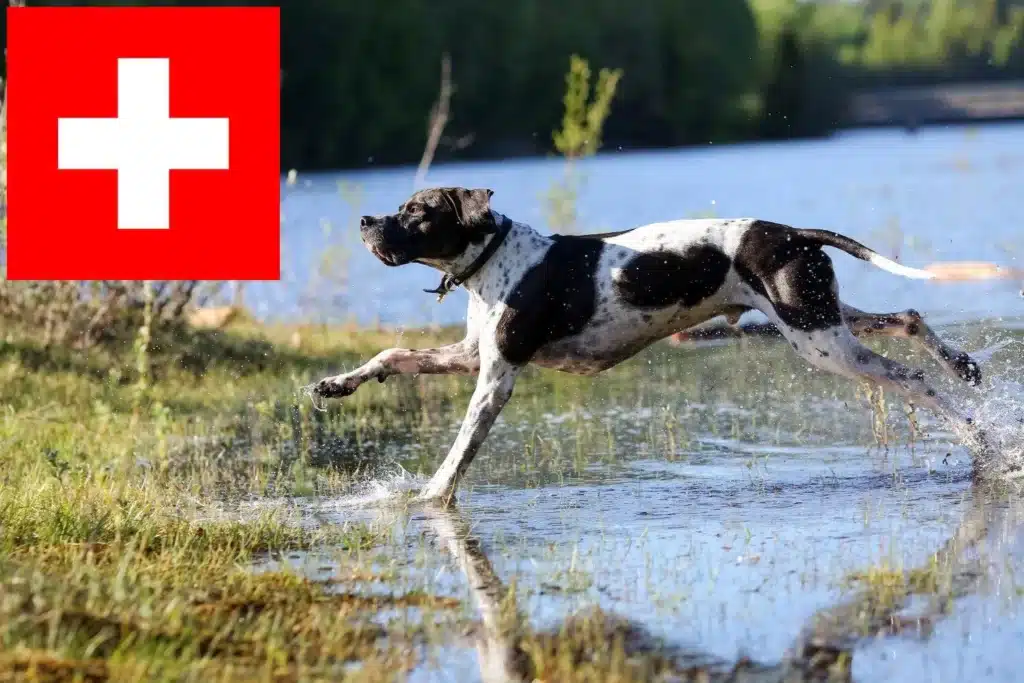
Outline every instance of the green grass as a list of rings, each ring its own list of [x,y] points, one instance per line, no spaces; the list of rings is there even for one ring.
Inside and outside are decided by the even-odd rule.
[[[334,367],[351,365],[377,350],[384,333],[308,332],[301,352],[279,341],[293,330],[242,328],[226,333],[182,333],[153,341],[153,378],[140,404],[136,402],[131,344],[84,353],[41,347],[30,337],[11,334],[0,348],[0,440],[5,446],[0,484],[0,680],[310,680],[340,677],[343,665],[360,664],[347,674],[366,680],[393,680],[411,664],[407,648],[388,642],[388,625],[371,619],[381,607],[426,607],[450,610],[452,603],[414,593],[371,598],[360,593],[360,581],[375,578],[364,554],[382,539],[382,531],[362,525],[308,527],[277,507],[253,516],[230,513],[237,502],[270,493],[286,495],[337,490],[352,477],[342,462],[315,468],[309,454],[337,428],[330,420],[347,420],[345,427],[382,423],[384,410],[414,399],[402,385],[352,398],[351,410],[333,416],[317,411],[296,391]],[[253,561],[299,549],[327,549],[351,577],[318,583],[284,570],[253,573]],[[417,397],[418,401],[442,400],[436,395]]]
[[[424,594],[373,563],[372,552],[388,543],[388,529],[362,525],[309,525],[282,502],[297,497],[345,492],[367,464],[357,457],[368,445],[458,422],[474,384],[460,377],[393,378],[347,398],[342,409],[318,411],[300,389],[327,374],[356,366],[384,348],[398,344],[419,347],[454,341],[461,335],[457,329],[405,332],[308,327],[263,327],[243,320],[224,333],[155,329],[148,361],[152,375],[139,397],[136,354],[130,341],[83,351],[41,345],[31,335],[12,330],[0,346],[0,441],[5,447],[0,478],[0,680],[362,680],[397,681],[417,661],[408,645],[432,638],[431,618],[453,619],[465,614],[457,600]],[[549,410],[552,402],[578,408],[593,396],[588,379],[530,370],[516,391],[526,413]],[[271,571],[253,571],[258,562],[305,550],[328,554],[337,570],[329,580],[315,581],[278,562]],[[562,672],[567,654],[587,644],[525,632],[538,671]],[[561,470],[571,456],[585,469],[587,456],[551,452],[535,448],[522,467]],[[615,681],[648,665],[616,663],[609,670]],[[425,473],[437,460],[433,452],[411,463]],[[618,370],[626,375],[648,371],[644,362]],[[261,513],[240,512],[240,505],[254,502]],[[384,594],[365,590],[372,582],[389,588]],[[410,608],[418,609],[419,620],[407,618]]]
[[[265,327],[243,320],[224,333],[155,328],[147,361],[152,375],[139,395],[137,355],[130,340],[80,352],[61,347],[44,348],[33,336],[11,329],[0,347],[0,445],[0,680],[400,680],[421,654],[414,644],[441,644],[467,616],[466,607],[451,598],[424,593],[422,581],[406,581],[401,564],[374,561],[389,550],[391,528],[378,524],[310,524],[290,501],[343,494],[395,445],[423,446],[398,458],[410,472],[430,475],[461,419],[474,382],[466,377],[392,378],[384,384],[372,383],[327,411],[318,411],[300,389],[325,375],[354,367],[389,346],[429,347],[458,339],[462,330],[396,331],[330,327]],[[825,399],[884,403],[885,397],[856,397],[856,387],[808,372],[784,345],[748,339],[732,349],[675,350],[657,346],[614,369],[602,381],[529,368],[516,387],[516,399],[468,478],[525,487],[589,476],[589,470],[640,456],[671,459],[691,441],[691,428],[740,439],[836,440],[834,414],[779,410],[772,417],[716,411],[721,405],[782,405],[770,397],[790,393],[794,384]],[[522,627],[518,645],[542,680],[646,680],[669,665],[657,653],[631,654],[606,633],[606,616],[594,612],[555,632]],[[860,580],[883,611],[920,587],[914,581],[879,572]],[[314,580],[278,560],[308,550],[334,567],[330,579]],[[592,578],[572,564],[552,579],[567,594],[587,594]],[[604,409],[651,411],[632,434],[617,434]],[[865,409],[842,438],[870,439],[875,426]],[[751,382],[749,358],[770,369]],[[488,457],[490,448],[503,450],[505,457]]]
[[[283,506],[267,505],[257,515],[239,513],[239,503],[343,492],[366,464],[357,457],[373,443],[404,439],[433,425],[457,425],[473,383],[460,377],[394,378],[346,398],[343,409],[320,411],[298,390],[326,374],[353,367],[389,345],[425,346],[457,340],[460,330],[408,331],[266,327],[243,321],[223,333],[155,329],[148,361],[152,375],[139,397],[136,355],[130,342],[78,352],[61,347],[44,348],[30,335],[11,331],[0,348],[0,441],[5,447],[0,482],[0,680],[318,680],[347,676],[370,681],[398,680],[416,662],[407,643],[428,638],[429,618],[413,623],[401,615],[409,608],[453,619],[456,601],[399,588],[402,582],[381,574],[370,558],[375,546],[387,543],[387,530],[361,525],[307,527]],[[591,379],[530,370],[517,389],[518,410],[541,414],[557,404],[575,410],[596,397]],[[613,437],[605,431],[590,434],[576,419],[577,452],[555,452],[539,433],[527,446],[521,475],[587,468],[591,446]],[[588,644],[571,634],[560,640],[525,632],[536,670],[561,676]],[[254,562],[306,549],[329,554],[338,570],[330,581],[314,581],[285,569],[254,573]],[[595,663],[617,681],[640,677],[650,664],[624,658]],[[617,369],[624,376],[651,371],[644,361]],[[439,455],[431,453],[410,464],[426,473]],[[390,587],[383,597],[362,590],[369,581]],[[373,619],[383,606],[394,619]]]

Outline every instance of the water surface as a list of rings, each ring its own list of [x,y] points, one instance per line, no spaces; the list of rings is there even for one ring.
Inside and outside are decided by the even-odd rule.
[[[1012,673],[1024,664],[1024,651],[1008,646],[1024,627],[1018,585],[1023,586],[1019,518],[1024,509],[1015,492],[994,494],[971,486],[970,456],[932,416],[919,412],[913,433],[902,403],[888,397],[884,433],[857,386],[806,368],[783,342],[748,340],[710,349],[655,347],[599,378],[567,380],[547,395],[531,391],[532,376],[522,381],[524,398],[507,407],[462,485],[454,525],[476,540],[503,588],[514,584],[518,606],[533,629],[557,631],[567,616],[597,606],[643,627],[652,636],[695,657],[729,663],[745,656],[768,666],[782,666],[821,617],[871,595],[871,586],[851,580],[858,572],[931,570],[941,585],[891,610],[895,616],[922,612],[924,627],[905,628],[898,636],[862,637],[860,621],[845,615],[827,637],[851,650],[855,680],[955,681],[964,680],[1014,680]],[[365,439],[359,453],[381,467],[349,497],[303,502],[322,523],[362,520],[390,526],[394,539],[379,551],[378,566],[400,569],[390,589],[419,590],[466,599],[465,620],[480,621],[478,581],[450,551],[451,539],[423,509],[390,507],[399,491],[417,489],[435,468],[455,436],[463,407],[455,404],[424,426],[414,415],[396,416],[405,426],[384,439]],[[1021,333],[990,327],[973,338],[1002,337],[1006,342],[985,365],[991,375],[981,393],[949,381],[942,386],[965,400],[1000,406],[987,417],[1010,444],[1020,445],[1024,427],[1010,423],[1024,417],[1024,387],[1008,379],[1024,347]],[[482,681],[478,652],[455,637],[434,645],[436,662],[419,667],[411,680]],[[970,532],[973,545],[931,569],[934,557],[956,535]],[[884,345],[890,355],[911,355],[905,343]],[[325,561],[302,559],[322,575]],[[945,330],[965,345],[972,338]]]
[[[928,127],[913,135],[891,130],[846,132],[824,140],[628,153],[611,151],[580,164],[579,220],[581,232],[624,229],[651,222],[701,215],[729,217],[752,216],[800,226],[840,231],[914,267],[945,260],[984,260],[1024,269],[1024,122],[976,127]],[[249,302],[266,318],[289,318],[301,313],[405,326],[462,321],[467,297],[458,291],[439,305],[420,289],[436,287],[438,276],[426,267],[385,268],[357,242],[357,216],[395,211],[413,189],[414,168],[356,172],[302,175],[294,186],[282,185],[283,283],[252,283]],[[913,306],[942,323],[1021,313],[1020,281],[940,284],[901,279],[837,252],[834,259],[844,299],[865,310],[900,310]],[[444,165],[431,169],[425,184],[491,187],[495,209],[548,233],[544,196],[565,174],[565,164],[554,158]],[[310,281],[325,257],[332,259],[323,279]]]
[[[376,558],[406,586],[466,599],[465,620],[487,622],[488,606],[479,589],[489,581],[515,587],[516,602],[533,629],[556,629],[569,615],[596,605],[642,627],[663,645],[727,665],[746,655],[774,671],[814,639],[851,652],[855,681],[1010,681],[1024,669],[1020,500],[1014,490],[994,492],[971,484],[970,454],[926,412],[908,419],[904,403],[886,396],[887,416],[874,414],[862,386],[808,368],[784,343],[749,339],[699,348],[658,345],[595,379],[562,378],[549,392],[532,391],[529,372],[473,465],[451,516],[387,507],[397,491],[416,489],[443,459],[463,417],[461,402],[432,415],[396,414],[387,438],[357,440],[359,455],[380,465],[373,477],[344,498],[302,502],[321,522],[367,520],[390,525],[394,538]],[[942,260],[987,260],[1020,267],[1024,217],[1024,124],[977,128],[929,128],[914,135],[885,131],[847,133],[821,141],[601,156],[586,163],[580,212],[587,230],[608,230],[711,211],[720,216],[752,216],[845,232],[912,266]],[[394,210],[411,189],[411,169],[311,176],[284,191],[286,275],[308,272],[322,243],[347,243],[346,287],[317,293],[321,316],[334,316],[322,297],[356,320],[404,326],[462,321],[466,297],[460,292],[438,305],[417,290],[435,285],[435,275],[422,267],[384,269],[343,228],[350,215]],[[1024,307],[1019,282],[934,283],[904,280],[836,254],[843,299],[867,311],[920,309],[944,337],[985,357],[986,383],[980,393],[950,380],[940,384],[981,415],[1008,450],[1020,449],[1024,438]],[[559,161],[525,160],[439,167],[431,172],[429,183],[492,187],[496,209],[545,229],[540,196],[563,171]],[[434,659],[413,671],[411,681],[483,681],[484,658],[454,630],[430,648]],[[877,585],[853,580],[859,574],[912,570],[936,583],[879,613]],[[267,285],[253,290],[267,317],[289,317],[301,309],[295,286]],[[937,373],[936,366],[904,341],[882,345],[886,353]],[[337,188],[340,181],[362,193],[354,213]],[[293,560],[322,575],[325,559],[300,557]],[[322,219],[336,231],[325,239]]]

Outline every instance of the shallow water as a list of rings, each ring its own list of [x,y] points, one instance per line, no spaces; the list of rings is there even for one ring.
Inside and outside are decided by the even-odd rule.
[[[889,398],[882,428],[857,385],[810,369],[783,343],[747,340],[673,349],[660,344],[595,379],[566,378],[545,391],[532,391],[528,372],[469,471],[453,514],[406,506],[404,500],[435,470],[454,438],[465,408],[460,401],[432,415],[397,414],[385,437],[338,435],[374,473],[345,497],[299,503],[315,523],[371,522],[389,528],[393,537],[372,559],[393,577],[366,590],[420,589],[466,599],[465,621],[489,623],[494,595],[514,585],[517,605],[533,629],[556,629],[571,613],[598,605],[646,630],[659,648],[675,648],[688,662],[709,660],[727,667],[745,655],[766,666],[762,680],[781,680],[790,665],[806,660],[807,644],[851,652],[854,681],[1014,681],[1024,666],[1020,521],[1024,508],[1015,489],[992,491],[971,483],[971,455],[929,415],[918,412],[913,430],[901,402]],[[602,231],[690,215],[751,216],[844,232],[911,266],[946,260],[986,260],[1020,268],[1024,252],[1024,123],[973,128],[934,126],[911,136],[893,131],[852,132],[819,141],[601,156],[586,162],[579,209],[584,231]],[[406,326],[463,321],[466,294],[457,291],[440,305],[418,289],[436,285],[436,275],[422,267],[386,269],[361,247],[351,227],[359,214],[391,211],[410,193],[414,170],[400,169],[303,177],[283,191],[284,282],[252,284],[246,299],[266,318],[309,316]],[[938,383],[980,421],[1011,460],[1024,454],[1024,301],[1015,280],[941,284],[901,279],[839,254],[834,260],[844,300],[868,311],[920,309],[941,335],[985,359],[986,384],[980,393],[950,380]],[[495,208],[545,231],[542,196],[564,169],[555,159],[438,166],[427,183],[493,187]],[[491,663],[456,626],[443,627],[410,681],[481,681]],[[879,585],[851,582],[851,574],[918,568],[936,584],[917,595],[879,607]],[[936,366],[905,343],[893,341],[882,349],[937,374]],[[320,577],[337,570],[328,558],[297,555],[287,560]],[[308,280],[329,244],[338,249],[321,279]],[[504,652],[493,632],[487,653]]]
[[[478,540],[495,582],[515,588],[517,603],[533,628],[555,630],[568,615],[596,605],[644,627],[661,645],[727,665],[744,655],[770,667],[783,667],[809,633],[852,652],[854,681],[1014,680],[1024,663],[1024,651],[1014,645],[1024,629],[1019,587],[1024,588],[1020,519],[1024,509],[1015,491],[985,492],[971,485],[970,454],[929,415],[920,412],[914,439],[900,401],[888,400],[887,447],[877,441],[868,402],[852,383],[808,369],[782,342],[750,339],[709,348],[653,348],[601,377],[567,382],[549,395],[532,393],[527,376],[523,400],[510,402],[461,487],[457,512],[448,515],[391,505],[423,483],[446,452],[461,419],[461,404],[437,417],[430,428],[409,424],[407,436],[366,442],[362,448],[388,471],[342,499],[306,501],[306,509],[322,522],[369,521],[391,527],[394,539],[378,552],[377,564],[398,569],[394,582],[372,590],[420,589],[465,599],[470,622],[484,618],[488,604],[479,602],[481,579],[466,562],[465,532]],[[1024,335],[1007,328],[990,327],[939,332],[972,351],[989,347],[985,387],[979,392],[949,380],[942,387],[977,407],[979,416],[1010,446],[1024,442],[1024,391],[1019,383]],[[923,611],[928,628],[872,638],[855,632],[863,620],[843,607],[871,597],[849,579],[852,573],[883,567],[905,570],[923,567],[958,533],[975,543],[947,555],[936,575],[957,588],[927,591],[904,607]],[[479,653],[453,628],[428,650],[434,658],[413,672],[414,681],[483,681]],[[902,342],[883,345],[886,352],[930,368]],[[324,560],[299,557],[292,559],[323,575]],[[838,614],[838,627],[815,628],[815,620]],[[945,613],[928,603],[946,595],[953,599]],[[894,608],[881,621],[889,625],[903,613]]]

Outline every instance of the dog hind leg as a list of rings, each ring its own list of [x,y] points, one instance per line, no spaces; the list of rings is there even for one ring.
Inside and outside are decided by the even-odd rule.
[[[778,324],[783,334],[803,358],[816,367],[851,379],[866,380],[891,390],[917,405],[927,408],[961,428],[971,424],[970,420],[959,413],[952,403],[927,382],[924,371],[910,367],[882,356],[863,345],[845,325],[827,329],[805,332],[785,327],[781,320]]]
[[[954,428],[971,430],[970,423],[949,401],[926,382],[925,373],[883,357],[861,344],[847,325],[838,294],[838,288],[830,257],[819,249],[800,248],[778,253],[783,257],[774,262],[771,269],[762,268],[760,281],[753,284],[765,300],[757,306],[770,319],[798,353],[814,366],[849,378],[867,380],[887,388],[949,420]]]
[[[978,387],[981,381],[981,372],[977,362],[971,359],[968,354],[946,344],[923,320],[920,314],[914,310],[892,313],[868,313],[842,303],[843,316],[855,336],[881,336],[907,338],[920,345],[945,369],[952,375]]]

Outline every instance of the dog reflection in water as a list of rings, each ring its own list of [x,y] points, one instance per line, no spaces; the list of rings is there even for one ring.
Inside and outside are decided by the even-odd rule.
[[[823,645],[802,645],[796,655],[779,664],[765,665],[746,659],[730,662],[668,643],[652,635],[640,623],[594,608],[572,615],[554,629],[539,633],[532,630],[516,605],[514,592],[503,584],[484,551],[479,539],[471,535],[468,523],[457,508],[431,504],[422,509],[426,525],[437,541],[452,557],[466,579],[481,622],[470,634],[478,656],[481,680],[487,683],[503,683],[565,680],[571,669],[579,676],[588,668],[605,679],[636,680],[674,682],[718,682],[785,683],[803,681],[851,681],[848,651]]]
[[[954,533],[919,567],[901,571],[873,568],[860,574],[869,579],[845,601],[823,608],[809,619],[794,645],[780,663],[765,665],[747,659],[731,662],[670,644],[649,634],[639,623],[594,608],[568,617],[559,627],[543,632],[534,632],[516,605],[514,592],[505,587],[457,506],[426,505],[422,510],[428,529],[461,569],[480,617],[480,624],[472,634],[484,683],[583,680],[636,680],[687,683],[790,683],[820,681],[852,681],[852,652],[863,642],[891,636],[929,638],[936,623],[954,613],[954,601],[996,587],[993,597],[1002,604],[1017,596],[1016,582],[1002,580],[992,572],[1010,571],[1024,541],[1024,502],[1010,497],[1012,492],[998,486],[973,484],[965,493],[966,508]],[[885,579],[871,583],[871,575]]]

